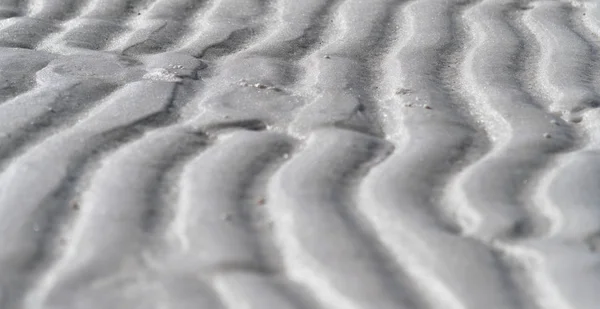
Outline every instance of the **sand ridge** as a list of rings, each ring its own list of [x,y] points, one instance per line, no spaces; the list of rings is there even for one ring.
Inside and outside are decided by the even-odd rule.
[[[394,308],[593,309],[600,303],[598,175],[598,37],[600,33],[600,5],[592,1],[450,0],[95,0],[78,1],[0,0],[0,278],[0,308]]]

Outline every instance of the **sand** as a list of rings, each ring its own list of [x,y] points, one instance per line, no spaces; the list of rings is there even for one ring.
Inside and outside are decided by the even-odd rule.
[[[316,309],[597,309],[600,304],[600,68],[600,2],[579,0],[107,0],[0,0],[0,309],[175,308]]]

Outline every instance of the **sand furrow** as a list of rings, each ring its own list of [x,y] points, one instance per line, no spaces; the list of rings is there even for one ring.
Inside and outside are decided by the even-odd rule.
[[[54,251],[52,242],[62,221],[62,217],[69,213],[69,201],[64,199],[76,189],[74,184],[89,161],[87,158],[119,143],[140,134],[140,127],[161,123],[161,113],[171,105],[175,88],[174,84],[166,82],[140,81],[131,83],[109,96],[103,104],[89,112],[88,116],[69,129],[60,132],[31,147],[28,151],[13,160],[0,176],[0,221],[4,227],[2,243],[0,251],[0,267],[5,275],[2,279],[2,291],[15,290],[15,297],[19,297],[22,287],[20,282],[29,280],[27,275],[37,270]],[[2,293],[3,299],[14,300],[10,293]]]
[[[53,21],[59,21],[68,18],[70,14],[76,14],[81,5],[85,5],[86,1],[68,0],[29,0],[27,7],[28,16],[35,19],[43,19]]]
[[[584,244],[543,239],[526,239],[519,241],[500,242],[493,244],[516,269],[522,270],[515,276],[523,290],[527,290],[530,297],[539,308],[561,309],[590,308],[595,308],[599,302],[597,293],[600,283],[600,277],[598,273],[598,265],[600,258],[597,253]]]
[[[92,105],[98,102],[115,87],[106,84],[93,82],[86,84],[73,84],[51,85],[39,87],[16,98],[7,102],[0,107],[0,129],[4,134],[1,139],[0,150],[0,161],[10,165],[12,159],[24,151],[32,144],[53,134],[62,127],[73,123],[73,113],[81,111],[82,103]],[[74,97],[70,100],[63,98],[67,93],[71,95],[85,95],[90,100],[84,100]]]
[[[158,275],[152,273],[142,278],[147,281],[139,285],[136,281],[148,266],[144,256],[156,249],[157,240],[156,233],[159,217],[171,216],[173,211],[164,206],[158,191],[162,177],[178,160],[206,144],[206,137],[174,127],[173,129],[151,131],[138,140],[120,148],[101,162],[101,166],[89,179],[89,184],[72,205],[75,209],[72,229],[64,233],[65,248],[59,261],[43,275],[43,279],[27,300],[31,308],[74,308],[87,307],[97,299],[109,299],[112,307],[129,307],[142,305],[138,298],[142,295],[148,307],[164,301],[161,297],[160,282],[156,283]],[[114,282],[105,285],[100,289],[95,287],[97,283],[114,277]],[[131,286],[131,294],[123,296],[120,291]]]
[[[431,308],[520,308],[519,302],[515,300],[506,269],[488,247],[478,242],[453,235],[454,225],[464,219],[453,217],[452,209],[440,201],[441,186],[456,168],[457,160],[464,160],[468,148],[475,146],[476,133],[450,93],[440,85],[443,78],[438,70],[442,52],[451,48],[454,40],[451,16],[455,7],[449,2],[431,2],[415,1],[408,4],[401,12],[398,25],[402,30],[398,35],[402,38],[393,48],[383,64],[385,73],[381,91],[387,93],[382,120],[386,134],[398,147],[388,159],[371,170],[361,187],[359,209],[372,223],[384,243],[408,272],[410,277],[427,295]],[[424,38],[421,33],[436,33]],[[472,293],[474,288],[478,289],[477,296]]]
[[[54,0],[48,1],[32,0],[27,3],[27,6],[22,9],[27,15],[13,17],[2,21],[0,28],[0,46],[15,47],[31,49],[35,48],[39,43],[49,35],[61,29],[61,21],[77,14],[80,6],[85,1],[65,0]]]
[[[565,226],[562,230],[561,236],[568,235],[566,226],[573,228],[577,226],[579,239],[584,241],[592,251],[600,251],[600,229],[595,218],[599,210],[596,202],[599,198],[594,184],[599,182],[598,176],[594,172],[598,170],[600,143],[600,130],[598,126],[600,114],[598,108],[586,112],[582,118],[582,126],[585,130],[588,140],[586,146],[580,151],[574,154],[574,158],[565,163],[561,178],[556,177],[554,181],[559,189],[570,197],[572,202],[568,207],[561,207],[565,216]],[[592,2],[573,2],[577,9],[572,12],[571,19],[575,24],[580,16],[580,30],[584,34],[586,41],[593,47],[594,65],[590,68],[592,76],[590,77],[591,85],[598,94],[600,90],[598,83],[600,76],[599,71],[600,63],[599,59],[600,55],[600,5]],[[586,216],[573,212],[565,213],[572,208],[581,210]],[[567,202],[555,195],[553,201]],[[570,182],[582,182],[576,187]],[[574,220],[583,220],[575,224]],[[568,193],[564,188],[569,187]],[[552,192],[550,188],[547,192]]]
[[[588,81],[592,81],[592,85],[597,92],[600,92],[600,86],[595,81],[600,80],[600,71],[596,69],[600,66],[598,59],[600,58],[599,42],[600,38],[600,6],[597,2],[573,2],[574,8],[570,17],[570,21],[578,27],[579,31],[591,45],[594,59],[594,66],[589,68],[591,75]]]
[[[38,43],[51,33],[59,30],[59,26],[55,22],[46,20],[36,19],[28,17],[13,17],[0,21],[0,46],[5,47],[11,47],[29,49],[35,49]]]
[[[157,0],[135,18],[128,22],[129,31],[122,34],[112,42],[108,49],[117,52],[125,54],[151,54],[168,50],[182,37],[189,28],[190,18],[197,18],[202,12],[208,1],[186,0]]]
[[[600,154],[600,4],[585,0],[0,0],[0,271],[0,308],[271,308],[592,309],[598,305],[600,246],[599,192]]]
[[[515,29],[506,22],[506,11],[511,8],[503,4],[484,1],[481,5],[474,6],[464,14],[464,18],[468,26],[471,39],[461,70],[464,81],[464,89],[470,95],[469,106],[485,127],[494,144],[492,151],[460,173],[452,185],[452,191],[449,195],[453,203],[463,205],[473,212],[479,213],[478,218],[464,229],[464,233],[486,241],[498,237],[522,237],[544,232],[550,228],[547,221],[552,212],[548,210],[532,207],[528,198],[523,196],[523,188],[531,177],[535,175],[556,152],[564,150],[571,146],[573,135],[566,125],[557,125],[553,123],[559,121],[536,103],[528,92],[524,90],[518,78],[519,70],[515,65],[522,44],[515,33]],[[496,33],[501,33],[502,39]]]
[[[540,82],[545,88],[556,111],[573,120],[579,122],[578,126],[586,136],[588,141],[581,149],[564,156],[557,162],[558,166],[549,173],[536,193],[539,202],[554,207],[559,214],[554,231],[555,236],[580,241],[600,230],[600,222],[597,218],[600,208],[596,205],[597,190],[590,190],[599,179],[594,172],[598,158],[595,154],[598,146],[597,111],[592,109],[600,103],[600,99],[593,85],[593,52],[593,47],[569,25],[571,7],[540,6],[533,9],[525,18],[532,31],[540,38],[540,44],[545,52],[545,56],[539,65],[547,71],[539,76]]]
[[[287,290],[300,292],[295,289],[290,289],[285,272],[278,261],[277,254],[269,240],[270,226],[268,218],[262,216],[266,201],[260,184],[271,165],[282,160],[289,151],[291,146],[289,138],[279,134],[245,131],[236,131],[230,134],[222,134],[214,145],[188,163],[183,170],[180,183],[178,208],[169,233],[171,251],[164,254],[164,269],[180,273],[195,273],[210,280],[227,306],[235,308],[237,303],[243,303],[249,308],[307,308],[299,296],[281,292]],[[252,291],[263,291],[259,293],[249,293]]]
[[[259,62],[272,67],[281,73],[284,79],[274,80],[260,80],[264,86],[271,86],[272,90],[283,91],[302,96],[303,92],[297,91],[299,78],[305,68],[302,64],[303,59],[311,52],[324,40],[324,33],[342,1],[338,0],[312,0],[301,3],[291,0],[277,2],[277,18],[274,24],[270,26],[272,30],[259,37],[242,51],[236,55],[237,61],[248,63]],[[242,79],[242,85],[256,86],[256,80],[248,80]]]
[[[99,0],[89,0],[78,12],[62,23],[61,28],[46,38],[39,44],[38,48],[41,49],[63,54],[78,53],[87,49],[96,50],[104,48],[116,36],[120,33],[127,30],[127,22],[136,18],[140,11],[142,11],[155,0],[111,0],[107,1]]]
[[[304,42],[303,47],[308,50],[315,45],[322,31],[319,26],[314,32],[309,29],[302,29],[282,27],[281,22],[276,20],[269,26],[276,30],[266,32],[256,37],[256,41],[238,52],[217,60],[219,64],[214,75],[209,78],[207,82],[211,91],[206,93],[199,105],[201,111],[198,117],[194,120],[197,126],[213,126],[220,123],[262,122],[274,129],[284,132],[287,126],[294,116],[294,112],[302,103],[302,97],[294,92],[297,79],[298,61],[294,61],[299,55],[286,53],[291,52],[288,45],[294,42]],[[324,14],[321,10],[327,12],[327,8],[335,4],[330,2],[329,6],[307,6],[301,15],[305,19],[312,20]],[[281,4],[280,10],[282,15],[293,7],[290,1]]]
[[[183,96],[191,96],[198,86],[196,81],[198,69],[202,67],[201,62],[188,56],[173,54],[163,54],[145,59],[147,71],[142,69],[138,62],[130,58],[113,56],[109,54],[61,57],[55,57],[42,54],[39,59],[29,58],[29,65],[37,68],[48,62],[48,58],[54,58],[48,65],[35,74],[35,86],[28,91],[9,100],[0,105],[0,115],[2,135],[0,146],[1,160],[7,162],[24,151],[30,146],[76,124],[83,114],[102,102],[103,98],[110,94],[117,88],[140,79],[153,80],[173,80],[179,82],[179,90]],[[176,107],[170,110],[171,118],[179,117],[178,112],[185,100],[180,100]],[[19,53],[14,56],[6,59],[15,61],[7,67],[19,65]],[[25,66],[19,73],[30,73]],[[27,83],[21,86],[30,87]],[[18,88],[9,84],[9,87]]]
[[[277,8],[277,25],[273,27],[273,30],[249,46],[244,52],[250,54],[255,54],[268,57],[290,60],[298,60],[313,50],[316,45],[322,38],[323,33],[340,4],[343,0],[313,0],[301,2],[290,0],[279,1]]]
[[[207,56],[206,53],[210,50],[218,56],[225,54],[234,52],[248,41],[252,39],[263,23],[267,7],[266,1],[252,0],[215,0],[203,13],[203,17],[196,20],[191,19],[190,31],[179,40],[175,50],[199,57]]]
[[[11,173],[18,173],[22,183],[15,186],[38,184],[38,190],[32,195],[25,206],[38,213],[32,218],[41,222],[34,222],[34,231],[42,237],[36,241],[41,242],[32,257],[28,257],[29,251],[9,253],[7,259],[13,259],[15,254],[22,254],[25,258],[23,263],[28,263],[32,270],[17,278],[27,281],[27,275],[33,276],[47,268],[47,264],[59,258],[62,253],[55,248],[67,238],[65,235],[72,231],[68,228],[73,206],[81,192],[85,192],[85,184],[102,156],[130,140],[138,137],[149,128],[168,126],[177,120],[179,111],[193,91],[194,81],[186,77],[185,73],[192,74],[198,61],[184,62],[179,69],[181,77],[176,82],[170,81],[157,81],[155,76],[143,78],[150,80],[134,81],[117,90],[80,118],[79,122],[71,123],[72,127],[58,128],[54,134],[34,145],[20,156],[15,158],[3,175],[10,178]],[[81,77],[63,73],[64,67],[77,66],[77,61],[50,63],[47,72],[38,76],[39,80],[65,83]],[[99,65],[97,58],[89,62],[96,71],[101,67],[106,71],[95,72],[95,78],[103,77],[105,82],[113,80],[121,81],[124,75],[132,75],[125,68],[117,69],[109,61],[105,66],[93,67],[94,60]],[[11,187],[7,185],[6,203],[16,204],[17,197],[11,191]],[[28,168],[32,165],[42,165],[45,160],[54,161],[55,165],[41,168],[32,171]],[[165,60],[169,63],[169,58],[164,56],[148,63],[149,67],[161,65]],[[28,242],[36,239],[27,240],[30,235],[21,231],[13,231]],[[130,280],[117,274],[115,280]],[[35,177],[48,172],[48,177]],[[94,284],[106,278],[97,279]],[[16,298],[24,291],[18,291]],[[137,71],[133,76],[139,78]],[[48,169],[54,170],[51,174]]]
[[[353,194],[357,178],[362,177],[369,165],[389,151],[389,146],[376,138],[356,132],[331,128],[315,131],[308,140],[306,148],[296,155],[278,171],[270,183],[267,208],[274,219],[274,228],[287,270],[290,277],[310,287],[317,298],[328,308],[420,308],[424,305],[414,293],[415,288],[405,280],[402,272],[372,234],[362,218],[355,210]]]
[[[540,56],[538,64],[539,73],[537,77],[539,84],[551,103],[550,110],[559,114],[568,120],[572,120],[581,113],[592,108],[597,107],[599,99],[590,84],[592,75],[590,63],[593,53],[592,48],[572,27],[568,15],[572,8],[569,4],[557,2],[538,2],[529,10],[525,11],[523,21],[535,37],[540,48]]]
[[[39,204],[46,208],[64,209],[65,205],[71,203],[84,188],[82,182],[85,182],[97,161],[103,154],[140,135],[149,128],[164,127],[176,122],[180,109],[194,92],[195,82],[191,79],[187,79],[186,74],[192,74],[198,64],[197,60],[185,62],[186,59],[176,55],[176,59],[183,60],[178,69],[179,75],[177,83],[170,81],[150,81],[157,78],[143,78],[151,80],[132,82],[113,93],[101,102],[98,107],[92,109],[70,128],[57,128],[55,134],[30,147],[17,161],[33,162],[33,164],[41,164],[43,160],[50,158],[59,158],[56,167],[60,172],[57,178],[49,177],[37,196],[31,198],[44,198]],[[57,74],[62,71],[64,63],[60,63],[48,65],[49,71],[41,74],[46,81],[62,82],[73,78],[73,76]],[[110,73],[103,77],[108,80],[118,79],[123,73],[106,63],[105,70]],[[158,67],[165,61],[170,62],[168,57],[163,56],[148,63],[149,67]],[[70,141],[77,141],[65,152],[54,151]],[[38,173],[44,173],[43,169],[23,176],[28,179]],[[59,225],[62,223],[55,220],[48,225]],[[89,141],[88,145],[76,142],[82,140]],[[101,77],[103,72],[96,72],[95,78]],[[167,127],[163,134],[169,134],[171,128]],[[46,192],[51,186],[55,186],[50,193]],[[55,232],[49,232],[50,238],[54,237]],[[77,108],[71,108],[71,112],[76,112]],[[181,125],[172,128],[182,129]],[[67,176],[61,178],[63,171]],[[60,221],[60,211],[57,211],[58,215]]]
[[[241,95],[239,74],[248,74],[252,75],[257,73],[254,69],[242,68],[236,58],[243,58],[243,52],[237,52],[245,46],[246,42],[258,36],[261,30],[265,30],[267,21],[260,18],[265,15],[264,10],[268,9],[267,4],[253,0],[235,4],[227,0],[213,2],[199,20],[191,29],[200,31],[203,36],[197,37],[197,33],[184,36],[181,40],[185,45],[173,47],[173,54],[190,55],[207,61],[207,68],[202,74],[202,80],[206,81],[206,91],[194,99],[194,103],[182,111],[183,121],[191,120],[191,125],[201,130],[211,130],[229,127],[266,127],[263,117],[256,117],[247,110],[243,111],[245,116],[242,120],[233,113],[222,114],[215,105],[235,106],[235,104],[250,102],[253,98]],[[275,104],[262,98],[257,102],[272,106]],[[245,10],[237,10],[237,6],[245,7]],[[210,56],[205,55],[206,51],[210,51]],[[244,104],[246,109],[252,105]],[[252,64],[261,67],[260,63]],[[275,113],[280,110],[276,108]],[[228,98],[229,94],[233,99]]]
[[[586,150],[579,150],[561,157],[546,176],[542,179],[539,190],[534,195],[539,204],[552,209],[554,216],[550,217],[554,226],[546,239],[534,239],[496,244],[499,249],[526,270],[522,280],[531,283],[532,296],[539,306],[545,308],[593,308],[599,301],[596,291],[599,287],[600,281],[597,270],[600,259],[584,241],[587,236],[592,235],[597,231],[597,222],[594,218],[596,205],[591,206],[584,201],[590,197],[580,193],[580,186],[588,181],[586,175],[594,165],[584,167],[580,164],[590,163]],[[524,15],[524,23],[530,29],[540,46],[540,50],[538,82],[550,102],[550,109],[567,118],[578,117],[597,105],[597,94],[589,82],[593,74],[591,70],[594,58],[593,46],[578,32],[570,21],[572,9],[571,4],[551,2],[535,3]],[[589,126],[581,125],[582,129],[589,129]]]
[[[105,101],[113,102],[113,105],[122,105],[119,107],[107,109],[112,110],[112,116],[109,116],[110,112],[99,119],[94,119],[93,114],[96,112],[103,113],[103,106],[95,109],[90,112],[91,116],[75,124],[73,128],[66,129],[67,133],[60,132],[57,137],[50,138],[35,146],[33,151],[26,152],[22,157],[29,158],[34,158],[31,160],[37,160],[48,159],[47,156],[40,158],[35,158],[35,156],[40,154],[40,152],[47,152],[55,147],[51,145],[57,146],[60,142],[56,141],[77,140],[86,140],[87,138],[82,136],[96,136],[101,135],[109,140],[112,138],[118,138],[117,136],[130,131],[133,133],[140,131],[133,128],[139,126],[148,126],[164,125],[165,121],[169,122],[176,120],[173,116],[178,117],[178,110],[181,105],[173,106],[172,99],[169,99],[168,107],[166,105],[162,110],[167,110],[170,115],[160,116],[161,112],[155,113],[147,106],[140,110],[141,104],[147,105],[149,101],[160,102],[160,98],[156,96],[156,91],[162,91],[161,88],[155,85],[167,85],[173,89],[174,85],[172,82],[184,83],[183,87],[193,91],[195,87],[193,82],[186,82],[185,78],[195,78],[196,75],[197,63],[188,63],[189,61],[182,55],[172,54],[174,55],[159,55],[146,59],[147,68],[150,72],[143,76],[144,79],[155,80],[168,80],[172,79],[171,82],[154,82],[150,81],[140,82],[134,82],[117,91],[116,95],[111,96]],[[91,164],[96,160],[98,150],[92,150],[96,155],[85,155],[80,148],[78,151],[76,148],[72,150],[53,155],[53,156],[58,162],[58,169],[60,169],[60,161],[66,164],[66,160],[70,160],[68,170],[70,170],[71,178],[75,176],[75,179],[69,180],[61,185],[55,184],[59,186],[51,195],[62,195],[54,198],[65,200],[70,198],[62,196],[64,190],[73,191],[66,188],[62,188],[66,185],[73,187],[75,186],[69,184],[78,181],[81,176],[75,175],[72,173],[81,173],[86,169],[84,166]],[[59,90],[61,86],[66,89],[73,90],[68,87],[83,87],[80,81],[82,76],[63,76],[58,72],[62,72],[65,66],[73,65],[77,66],[78,64],[71,59],[66,59],[69,61],[62,59],[56,63],[52,63],[47,71],[42,74],[38,74],[38,81],[45,83],[54,82],[52,83],[60,82],[56,86]],[[85,63],[86,59],[89,63],[99,62],[97,59],[87,59],[84,58],[80,60],[84,62],[78,65],[84,65],[79,71],[84,74],[90,74],[84,76],[92,76],[95,78],[102,77],[105,73],[108,77],[109,81],[117,82],[118,83],[128,79],[127,77],[119,76],[121,70],[111,67],[112,63],[107,63],[109,66],[98,65],[98,67],[85,67]],[[136,123],[131,126],[126,126],[116,129],[110,129],[110,123],[114,121],[119,122],[119,120],[124,121],[129,118],[131,120],[135,120],[134,114],[136,110],[140,112],[145,109],[152,117]],[[70,278],[66,284],[67,288],[75,282],[82,278],[85,281],[86,276],[90,274],[83,271],[81,276],[77,275],[77,270],[82,269],[93,269],[97,264],[90,265],[90,264],[83,263],[78,269],[70,271],[76,273],[72,276],[76,279]],[[190,301],[191,303],[194,295],[166,295],[171,297],[166,297],[171,299],[170,304],[176,299],[179,299],[175,302],[187,306]],[[81,300],[64,299],[65,295],[60,293],[62,288],[64,292],[64,285],[58,287],[58,296],[52,295],[56,299],[51,299],[51,302],[54,301],[59,303],[63,301],[70,302],[73,306],[73,300],[76,303]],[[166,289],[176,294],[182,290],[181,283],[185,284],[186,280],[184,275],[181,279],[169,285],[174,288]],[[112,275],[107,275],[108,278],[96,278],[94,285],[97,281],[108,280],[116,280],[117,284],[122,283],[123,280],[128,280],[132,278],[124,278],[118,275],[111,279]],[[144,71],[134,70],[136,72],[125,72],[128,74],[121,74],[132,78],[140,78]],[[145,87],[135,87],[135,84],[147,84],[151,88],[155,88],[151,91],[147,91],[141,90]],[[103,143],[98,140],[94,145],[87,145],[86,148],[91,150],[93,148],[98,146]],[[44,93],[48,93],[47,89],[40,88],[40,97],[43,97]],[[42,106],[48,108],[48,113],[53,113],[57,111],[51,108],[54,106],[47,107]],[[32,119],[36,119],[35,113],[26,115]],[[76,112],[73,107],[69,110],[72,116]],[[196,289],[192,288],[193,289],[186,289],[191,293],[196,293]],[[106,72],[94,72],[100,68],[106,70]],[[8,171],[8,173],[13,166],[18,165],[14,161]],[[50,99],[50,102],[45,105],[51,105],[55,100]],[[86,128],[92,127],[92,132],[87,132]],[[60,200],[55,203],[57,207],[60,207]],[[130,90],[126,88],[141,88],[138,90]],[[116,118],[106,123],[107,120],[116,116]],[[56,180],[62,179],[59,174],[55,179]],[[47,195],[45,192],[41,192],[39,196]],[[94,90],[86,91],[94,94]],[[59,100],[60,104],[66,104],[61,100]],[[44,202],[48,202],[48,198],[44,198]],[[111,263],[115,264],[115,259],[113,258]],[[59,120],[59,119],[53,116],[53,120]],[[24,159],[20,158],[15,161],[21,161]],[[115,240],[120,234],[111,239]],[[109,265],[112,258],[108,257],[109,263]],[[73,193],[66,194],[71,197]],[[176,66],[167,68],[164,66]],[[123,95],[119,97],[119,93],[123,93]],[[21,110],[17,110],[14,112],[22,112]],[[90,125],[90,121],[96,123]],[[74,164],[79,161],[82,164]],[[122,299],[120,300],[114,300],[116,301],[126,301]],[[75,165],[81,166],[79,167],[72,167]],[[50,178],[50,182],[55,181]],[[47,205],[43,207],[51,208]],[[39,173],[44,171],[35,171]],[[134,104],[130,104],[133,102],[137,102]],[[165,281],[169,281],[169,279],[165,279]],[[169,70],[165,72],[166,68]],[[35,180],[39,183],[41,181]],[[60,158],[57,156],[63,156]],[[69,63],[68,65],[64,63]],[[180,128],[180,126],[175,126]],[[56,192],[61,191],[61,193]]]
[[[114,57],[87,56],[74,58],[60,58],[50,61],[48,65],[34,73],[26,72],[35,76],[35,86],[28,91],[9,100],[0,105],[0,129],[3,133],[2,141],[0,145],[1,161],[6,161],[26,150],[27,146],[56,133],[62,128],[71,126],[77,119],[78,114],[90,109],[113,91],[120,85],[142,75],[143,71],[134,69],[130,71],[131,67],[127,60]],[[88,71],[83,74],[66,74],[62,71],[71,68],[76,68]],[[46,63],[49,57],[42,57],[36,61],[29,59],[31,65]],[[93,77],[84,75],[92,72],[97,74]]]
[[[323,126],[333,125],[381,135],[381,130],[378,117],[378,107],[375,97],[376,88],[375,75],[379,73],[372,69],[384,53],[395,30],[390,25],[395,8],[403,3],[398,1],[383,1],[371,2],[348,0],[337,6],[332,25],[326,29],[324,36],[328,39],[303,62],[305,69],[304,79],[301,83],[307,85],[314,93],[298,114],[290,128],[295,135],[307,136],[311,130]],[[362,24],[363,26],[356,28],[354,24]]]

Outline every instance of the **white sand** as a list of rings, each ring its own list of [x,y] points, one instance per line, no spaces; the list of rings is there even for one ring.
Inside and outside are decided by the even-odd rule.
[[[443,0],[0,0],[0,309],[175,308],[414,309],[596,309],[600,307],[600,59],[600,3],[593,1]]]

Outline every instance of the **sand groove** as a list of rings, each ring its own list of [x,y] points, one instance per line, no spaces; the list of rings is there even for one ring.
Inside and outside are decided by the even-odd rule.
[[[477,308],[483,306],[494,308],[517,308],[518,304],[510,300],[511,288],[506,286],[507,275],[502,274],[503,268],[489,249],[478,242],[452,235],[457,229],[461,218],[441,200],[442,187],[460,159],[464,159],[468,148],[475,146],[476,132],[469,124],[468,116],[459,111],[454,97],[440,85],[443,78],[438,70],[438,63],[442,61],[441,51],[449,49],[456,35],[452,28],[451,12],[454,8],[450,3],[414,1],[406,5],[398,18],[398,24],[404,31],[399,34],[404,38],[395,46],[384,64],[386,68],[383,83],[385,88],[384,125],[394,134],[389,137],[399,146],[386,161],[375,167],[365,180],[360,193],[362,197],[361,210],[372,223],[384,242],[407,271],[412,281],[423,287],[432,308]],[[447,257],[457,255],[472,257],[467,259],[438,259],[442,256]],[[469,267],[487,271],[469,274],[463,271]],[[429,38],[423,38],[420,34],[426,32],[437,34]],[[480,293],[476,296],[470,294],[476,285]],[[468,276],[467,280],[457,282],[454,278]],[[418,61],[413,60],[417,54],[421,56]],[[419,23],[426,19],[429,23]]]
[[[593,1],[571,0],[405,0],[50,0],[0,0],[0,257],[0,308],[267,308],[546,309],[596,308],[600,300],[600,218],[600,125],[600,72],[600,6]]]

